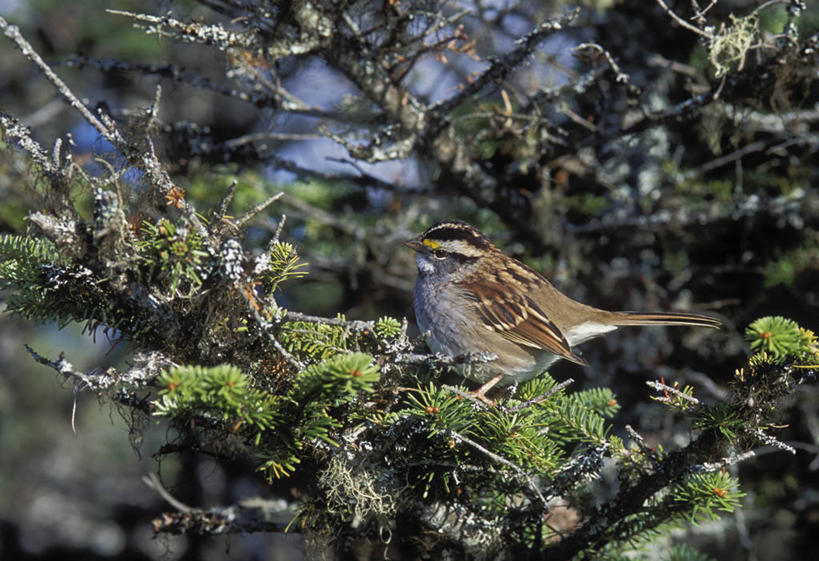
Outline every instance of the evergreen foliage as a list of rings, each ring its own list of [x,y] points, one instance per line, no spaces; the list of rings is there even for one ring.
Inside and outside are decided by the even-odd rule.
[[[234,366],[224,365],[208,368],[197,366],[176,367],[163,371],[156,381],[160,389],[153,403],[155,414],[173,418],[183,423],[198,419],[217,432],[227,432],[240,435],[262,460],[260,468],[272,477],[286,477],[294,471],[303,454],[298,452],[321,441],[336,447],[339,430],[345,426],[346,409],[341,407],[356,399],[361,393],[371,392],[379,379],[379,371],[371,356],[364,353],[344,353],[320,363],[310,365],[296,375],[287,391],[274,394],[252,387],[253,380]]]
[[[746,329],[745,336],[751,348],[761,353],[769,353],[776,359],[783,360],[789,357],[794,358],[801,357],[809,359],[816,347],[816,336],[808,330],[802,328],[791,320],[779,316],[759,318]]]
[[[145,264],[144,276],[147,283],[160,286],[172,295],[192,296],[202,284],[201,279],[203,260],[208,254],[203,249],[203,238],[192,229],[178,226],[167,219],[161,219],[156,225],[144,220],[140,239],[136,245],[141,262]]]
[[[0,289],[11,289],[10,296],[6,301],[8,311],[30,319],[65,321],[61,313],[56,309],[57,305],[50,296],[44,277],[48,268],[55,264],[59,255],[52,243],[48,240],[5,234],[0,234]]]
[[[705,404],[696,399],[692,387],[663,389],[657,400],[687,416],[698,436],[681,451],[649,450],[637,440],[628,445],[612,431],[620,405],[607,387],[568,392],[546,373],[520,387],[514,397],[493,408],[465,399],[465,388],[451,388],[431,381],[416,388],[396,386],[396,381],[410,379],[429,366],[407,366],[384,378],[377,363],[394,359],[411,348],[399,321],[385,316],[365,329],[353,327],[342,315],[330,320],[290,319],[271,297],[283,282],[304,275],[292,245],[277,241],[244,283],[265,287],[265,292],[246,294],[245,311],[258,306],[263,314],[244,313],[242,321],[231,328],[214,313],[200,332],[228,330],[256,345],[279,337],[283,345],[278,363],[210,366],[191,364],[165,369],[155,380],[151,411],[186,427],[193,421],[205,443],[232,435],[257,456],[259,468],[272,478],[289,477],[303,465],[320,466],[314,483],[324,491],[304,501],[298,525],[304,530],[371,525],[379,536],[388,530],[390,517],[414,508],[419,499],[432,510],[420,518],[438,526],[441,541],[453,540],[460,529],[461,514],[445,523],[437,509],[476,514],[480,504],[481,518],[492,523],[476,533],[475,547],[500,550],[500,535],[516,535],[520,548],[553,551],[547,546],[559,533],[541,520],[550,500],[563,496],[584,520],[595,521],[601,510],[582,501],[590,481],[598,476],[604,460],[618,470],[626,492],[642,492],[651,509],[644,513],[624,511],[608,529],[597,532],[582,550],[613,559],[637,540],[648,539],[666,525],[712,519],[736,509],[742,496],[737,479],[707,459],[726,447],[740,449],[751,441],[774,442],[773,404],[799,381],[791,378],[785,361],[817,362],[816,336],[782,317],[760,318],[745,333],[756,354],[737,372],[731,397],[723,403]],[[9,310],[31,318],[104,318],[113,308],[98,296],[106,281],[89,270],[87,281],[73,286],[73,298],[66,300],[54,280],[54,270],[77,271],[89,261],[59,251],[50,241],[5,235],[0,243],[3,286],[11,291]],[[140,264],[133,277],[183,315],[197,310],[178,303],[199,301],[212,287],[225,254],[207,251],[204,237],[164,219],[155,225],[143,223],[136,244]],[[662,483],[646,484],[648,466],[667,474]],[[750,398],[772,405],[767,410],[747,407]],[[122,328],[124,335],[139,338],[141,330]],[[110,318],[112,325],[126,326],[125,316]],[[448,368],[431,361],[433,371]],[[116,383],[108,393],[122,391]]]
[[[350,346],[355,346],[359,338],[359,334],[348,329],[342,325],[321,324],[305,321],[285,321],[281,327],[281,339],[288,351],[299,354],[309,360],[319,360],[328,358],[338,353],[350,350]],[[344,317],[340,314],[336,319],[343,321]]]
[[[183,164],[265,162],[310,177],[265,200],[258,192],[238,219],[227,214],[237,185],[203,202],[186,198],[158,158],[151,139],[158,127],[156,103],[120,124],[103,112],[82,114],[118,154],[96,178],[56,146],[51,156],[3,114],[3,140],[21,146],[33,172],[49,189],[40,209],[31,209],[26,235],[0,234],[0,280],[8,312],[39,322],[80,323],[88,333],[101,329],[128,343],[128,353],[150,352],[152,357],[123,370],[77,372],[63,356],[53,361],[31,352],[34,359],[124,410],[138,410],[168,424],[190,450],[248,458],[272,487],[281,479],[298,489],[298,512],[290,529],[338,544],[359,538],[386,545],[407,526],[402,545],[421,558],[496,558],[620,560],[672,528],[712,520],[736,510],[745,496],[733,466],[760,444],[792,451],[779,437],[783,407],[819,370],[818,337],[794,321],[780,316],[757,318],[744,332],[752,356],[732,374],[723,395],[705,394],[698,385],[652,381],[651,403],[683,426],[679,440],[651,441],[623,421],[618,395],[606,387],[578,389],[545,373],[501,395],[494,407],[473,398],[466,387],[450,385],[463,358],[427,354],[422,340],[409,340],[406,321],[385,315],[371,322],[303,314],[292,310],[284,292],[303,283],[308,267],[296,250],[296,241],[325,267],[337,267],[356,282],[369,282],[373,240],[384,234],[376,206],[357,221],[347,219],[356,203],[379,190],[398,192],[396,185],[366,174],[337,176],[303,169],[258,145],[213,143],[209,133],[185,122],[162,125],[185,138]],[[726,80],[678,106],[649,113],[644,106],[616,124],[593,112],[609,103],[586,95],[603,75],[613,74],[598,91],[616,91],[628,80],[608,51],[595,44],[603,64],[585,69],[567,83],[525,99],[512,99],[504,88],[492,99],[471,99],[533,55],[536,43],[573,22],[578,12],[537,24],[505,59],[493,58],[477,82],[470,77],[455,102],[428,106],[402,84],[413,63],[431,54],[472,55],[465,31],[434,10],[415,13],[402,2],[385,2],[382,13],[349,14],[345,3],[294,2],[276,11],[276,24],[254,25],[262,11],[235,2],[237,29],[182,22],[171,16],[126,15],[155,33],[228,51],[232,76],[247,80],[244,98],[261,107],[288,107],[312,118],[318,110],[279,90],[277,66],[294,52],[315,53],[368,95],[342,107],[360,118],[360,130],[386,123],[368,145],[358,145],[328,129],[326,135],[345,147],[354,160],[372,163],[396,158],[413,148],[439,166],[434,175],[452,183],[464,211],[501,230],[515,223],[526,242],[563,247],[565,232],[605,230],[606,244],[631,235],[632,223],[660,224],[661,213],[637,213],[665,202],[657,189],[618,192],[630,170],[612,184],[597,145],[625,137],[647,144],[641,134],[697,108],[705,147],[717,154],[724,144],[725,107],[701,108],[749,82],[742,70],[750,49],[761,37],[759,13],[728,17],[720,28],[697,21],[707,63],[685,72]],[[672,182],[687,224],[740,214],[731,181],[710,178],[706,169],[689,172],[665,153],[649,183]],[[760,266],[769,285],[792,285],[797,274],[816,267],[810,240]],[[253,250],[249,221],[278,199],[300,221],[293,227],[267,225],[265,250]],[[782,75],[777,61],[767,96],[778,99],[806,86],[808,78]],[[692,268],[690,252],[668,252],[660,261],[673,274]],[[707,557],[686,546],[673,546],[663,558],[673,561],[705,561]],[[422,205],[386,225],[413,228],[428,220]],[[387,52],[365,63],[336,51],[342,47],[362,57],[377,49],[382,24]],[[605,194],[569,188],[569,175],[605,188]],[[806,55],[787,50],[782,59],[806,74]],[[540,215],[581,217],[557,227],[540,224]],[[405,289],[407,279],[385,270],[379,281]],[[121,172],[138,168],[145,186],[125,184]],[[625,234],[608,235],[609,221],[626,216]],[[775,178],[750,177],[751,188],[773,189]],[[630,108],[640,93],[628,89],[614,103]],[[782,43],[797,44],[796,29],[782,36]],[[437,32],[455,34],[439,44],[430,42]],[[576,153],[558,153],[557,146],[576,146]],[[267,196],[269,187],[259,180],[258,190]],[[572,262],[573,273],[591,274]]]
[[[270,268],[263,272],[261,279],[266,289],[271,293],[275,291],[281,283],[290,279],[299,279],[307,274],[305,270],[307,263],[301,261],[293,245],[287,242],[275,241],[269,249],[270,263]]]
[[[258,431],[266,430],[275,426],[278,417],[276,409],[279,400],[267,393],[251,387],[249,378],[238,369],[229,365],[221,365],[216,367],[186,366],[172,368],[164,371],[157,379],[157,384],[160,388],[157,399],[153,401],[156,414],[182,419],[198,416],[213,416],[236,430],[244,424]]]
[[[695,473],[691,475],[675,488],[670,491],[672,500],[682,505],[683,515],[692,522],[697,523],[703,520],[713,520],[719,518],[720,513],[730,513],[740,506],[740,499],[745,494],[739,491],[739,482],[727,472],[721,471],[709,473]]]

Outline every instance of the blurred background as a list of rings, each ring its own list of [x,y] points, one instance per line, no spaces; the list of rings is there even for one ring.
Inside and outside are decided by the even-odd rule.
[[[625,330],[583,347],[589,369],[558,363],[551,372],[558,380],[573,376],[578,386],[612,386],[623,408],[615,424],[638,426],[653,443],[668,442],[684,422],[650,400],[643,381],[658,378],[693,385],[704,399],[716,399],[748,355],[741,334],[749,322],[763,315],[785,315],[808,329],[819,330],[819,81],[815,55],[792,49],[789,63],[774,67],[765,54],[777,48],[799,2],[772,3],[758,14],[760,45],[724,82],[714,74],[705,44],[651,1],[585,0],[575,27],[546,37],[534,55],[496,87],[452,114],[456,129],[486,172],[505,186],[508,200],[489,205],[421,153],[377,163],[363,161],[326,132],[360,145],[382,133],[383,117],[334,66],[318,56],[284,58],[268,65],[236,59],[234,54],[145,33],[131,18],[105,9],[172,15],[182,21],[230,23],[234,1],[0,1],[0,14],[17,27],[85,103],[127,123],[152,104],[161,85],[159,122],[154,139],[168,170],[199,209],[212,208],[234,180],[239,186],[231,209],[235,216],[282,189],[287,195],[252,223],[244,243],[247,250],[262,248],[286,219],[282,233],[310,264],[310,275],[280,296],[283,306],[312,314],[372,320],[386,314],[412,320],[413,257],[399,243],[442,218],[464,219],[483,229],[500,247],[545,274],[573,298],[606,309],[705,311],[719,315],[727,325],[723,331],[676,329]],[[240,458],[233,465],[207,457],[158,453],[168,440],[167,427],[153,419],[133,417],[88,393],[77,392],[54,372],[32,361],[23,344],[53,358],[63,350],[78,370],[124,365],[135,349],[107,333],[82,333],[79,326],[36,325],[5,315],[0,316],[0,559],[302,559],[310,549],[299,534],[216,537],[154,536],[150,521],[169,506],[141,480],[154,471],[173,495],[198,506],[223,505],[245,500],[298,501],[285,481],[271,487]],[[734,516],[678,532],[668,539],[688,541],[716,559],[809,559],[819,527],[819,393],[808,385],[782,414],[782,439],[797,449],[796,455],[764,447],[736,468],[746,494],[744,508]],[[510,51],[534,25],[575,5],[557,1],[535,3],[503,1],[420,3],[418,8],[466,13],[457,22],[474,45],[418,57],[401,78],[409,91],[429,105],[450,98],[495,55]],[[57,138],[72,139],[74,159],[90,173],[103,173],[111,148],[55,92],[9,40],[0,41],[0,110],[21,120],[47,150]],[[26,215],[46,196],[23,153],[4,144],[0,153],[0,232],[24,232]],[[603,45],[629,79],[627,85],[601,72],[577,46],[587,41]],[[810,3],[798,12],[798,49],[819,45],[819,6]],[[763,2],[721,0],[707,15],[710,22],[731,22],[729,14],[749,14]],[[680,104],[718,88],[724,101],[685,109]],[[512,116],[548,99],[538,126]],[[363,20],[393,9],[393,1],[358,7]],[[130,169],[121,180],[133,186],[138,210],[140,177]],[[92,193],[77,192],[78,206],[89,213]]]

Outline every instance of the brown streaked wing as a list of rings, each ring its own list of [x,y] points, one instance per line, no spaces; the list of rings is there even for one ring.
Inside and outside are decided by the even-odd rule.
[[[457,283],[466,292],[468,297],[475,302],[477,310],[486,326],[510,341],[520,345],[548,351],[578,364],[587,365],[584,360],[572,352],[567,340],[560,330],[528,296],[510,290],[499,284],[493,283]]]

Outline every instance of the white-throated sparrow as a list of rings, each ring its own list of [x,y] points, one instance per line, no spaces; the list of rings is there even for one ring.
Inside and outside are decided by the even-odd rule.
[[[414,289],[414,308],[419,329],[429,334],[427,341],[431,351],[452,357],[494,354],[497,358],[474,366],[468,376],[485,383],[475,394],[480,398],[495,384],[507,385],[529,380],[561,358],[583,365],[588,364],[572,350],[574,346],[623,326],[648,325],[685,325],[716,328],[722,324],[719,320],[705,315],[671,312],[611,312],[582,304],[561,293],[545,277],[518,261],[505,255],[475,228],[461,221],[445,221],[435,225],[416,238],[406,241],[405,245],[416,251],[419,274]]]

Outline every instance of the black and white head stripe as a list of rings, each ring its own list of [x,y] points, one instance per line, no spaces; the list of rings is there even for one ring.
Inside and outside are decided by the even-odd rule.
[[[430,227],[421,237],[422,243],[432,249],[440,248],[465,253],[471,252],[462,250],[466,248],[485,251],[494,247],[486,236],[470,225],[461,221],[445,221]]]

